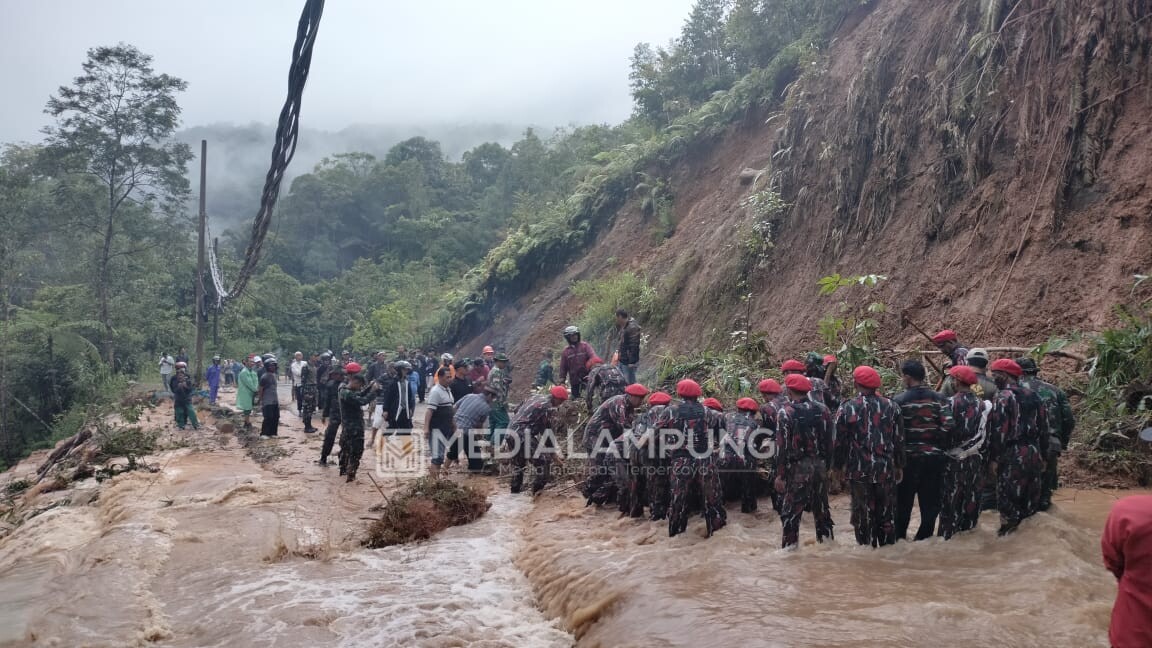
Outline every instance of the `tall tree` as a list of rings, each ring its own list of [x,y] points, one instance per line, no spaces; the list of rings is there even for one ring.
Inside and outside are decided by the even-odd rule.
[[[82,224],[97,232],[93,278],[101,329],[101,353],[110,366],[115,366],[114,329],[110,306],[111,272],[115,258],[133,255],[133,245],[116,245],[125,213],[138,209],[149,215],[175,215],[190,191],[184,168],[192,156],[188,146],[171,140],[179,123],[180,109],[174,96],[188,87],[185,81],[165,74],[156,74],[152,67],[152,57],[125,43],[114,46],[89,49],[83,73],[49,99],[45,112],[57,119],[56,125],[45,128],[52,159],[62,172],[83,184],[95,184],[101,191],[100,207],[92,209]]]

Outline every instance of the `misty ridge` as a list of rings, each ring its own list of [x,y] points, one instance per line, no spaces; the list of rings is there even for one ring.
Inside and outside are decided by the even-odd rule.
[[[194,192],[189,208],[195,210],[195,196],[198,190],[200,141],[208,140],[207,209],[215,234],[222,235],[226,230],[238,228],[243,234],[259,207],[261,193],[270,162],[275,126],[271,124],[253,123],[246,125],[217,123],[187,128],[176,133],[174,138],[189,145],[197,156],[188,165],[188,175]],[[282,195],[287,193],[294,178],[311,172],[320,161],[337,154],[360,152],[382,159],[395,144],[414,137],[422,137],[439,143],[446,159],[457,162],[465,152],[483,143],[496,143],[507,148],[522,137],[529,127],[546,140],[557,128],[526,124],[478,123],[460,124],[354,124],[337,131],[301,127],[296,151],[281,189]]]

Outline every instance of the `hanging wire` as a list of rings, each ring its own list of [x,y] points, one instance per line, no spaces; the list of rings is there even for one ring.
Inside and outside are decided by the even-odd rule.
[[[300,19],[289,72],[287,97],[279,117],[270,167],[265,181],[260,207],[252,227],[251,239],[246,248],[243,262],[236,280],[230,291],[224,289],[223,281],[214,250],[210,251],[209,256],[212,278],[217,291],[217,306],[222,306],[223,302],[237,298],[243,293],[258,264],[264,241],[271,223],[273,211],[279,195],[280,188],[285,172],[295,153],[299,131],[299,120],[302,96],[309,72],[313,49],[324,5],[324,0],[307,0]]]

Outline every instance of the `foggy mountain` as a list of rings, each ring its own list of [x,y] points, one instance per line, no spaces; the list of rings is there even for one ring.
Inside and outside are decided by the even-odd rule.
[[[274,125],[254,123],[243,126],[221,123],[188,128],[177,133],[177,139],[188,144],[197,157],[189,164],[189,177],[193,191],[193,199],[189,204],[194,211],[198,189],[200,140],[208,140],[207,207],[213,233],[219,235],[238,224],[247,223],[255,215],[270,160],[275,129]],[[439,142],[448,159],[457,160],[466,151],[484,142],[495,142],[508,147],[521,137],[528,125],[488,123],[466,124],[357,124],[335,131],[302,128],[295,155],[282,188],[282,195],[287,191],[293,178],[311,171],[323,158],[345,152],[367,152],[382,159],[395,143],[420,136]],[[553,129],[532,126],[542,138],[548,138]]]

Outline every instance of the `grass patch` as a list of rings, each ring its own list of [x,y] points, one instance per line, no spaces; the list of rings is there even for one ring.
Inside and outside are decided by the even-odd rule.
[[[426,477],[414,481],[390,499],[382,509],[380,518],[370,524],[363,544],[372,549],[428,539],[436,533],[449,527],[469,523],[481,517],[490,507],[486,494],[470,486],[463,485],[447,480],[436,480]]]

